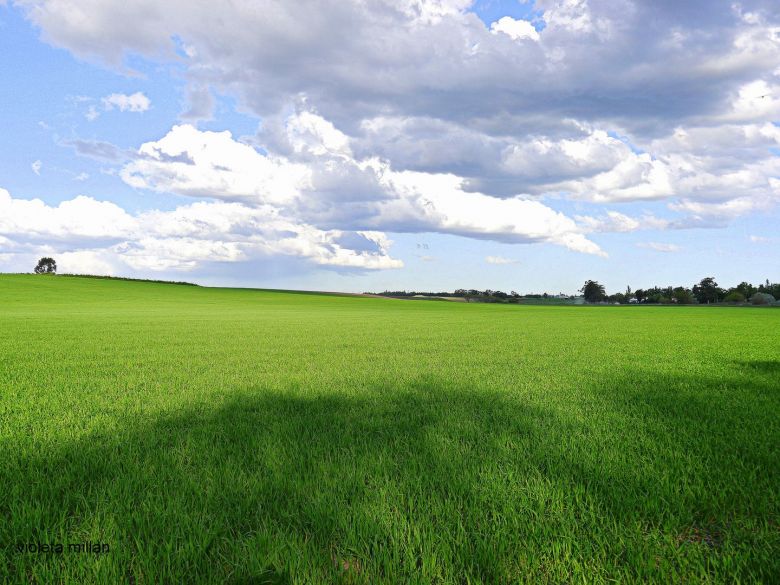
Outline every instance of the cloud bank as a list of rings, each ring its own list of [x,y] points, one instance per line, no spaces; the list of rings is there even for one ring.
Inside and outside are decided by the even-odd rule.
[[[259,121],[258,135],[239,140],[228,132],[207,132],[185,123],[127,153],[101,142],[74,141],[77,151],[119,163],[121,178],[134,188],[195,198],[195,202],[174,212],[199,213],[228,214],[225,237],[193,246],[228,262],[256,252],[300,254],[318,264],[382,269],[399,265],[387,253],[387,232],[433,232],[513,243],[549,243],[588,254],[607,255],[594,239],[599,233],[725,226],[736,218],[774,208],[780,198],[780,5],[768,0],[728,3],[633,0],[536,0],[533,21],[506,16],[486,25],[471,10],[471,0],[366,0],[320,1],[242,0],[220,5],[204,1],[16,0],[47,41],[83,58],[121,69],[135,56],[176,67],[186,79],[187,108],[182,120],[213,119],[215,95],[230,96]],[[130,112],[148,109],[150,100],[138,93],[105,97],[104,105]],[[133,246],[148,238],[186,238],[186,233],[158,234],[139,216],[134,216]],[[635,217],[619,207],[638,202],[664,206],[664,218],[648,213]],[[343,234],[363,234],[378,247],[370,254],[349,247]],[[563,199],[600,211],[569,217],[554,208]],[[284,246],[273,246],[271,234],[295,232]],[[164,259],[176,256],[166,245],[148,243]],[[175,265],[188,267],[209,255],[196,255]]]
[[[0,233],[4,234],[2,243],[5,253],[25,255],[42,250],[56,250],[62,259],[61,271],[89,272],[96,267],[108,274],[122,273],[126,269],[141,271],[188,271],[205,262],[236,262],[276,255],[301,258],[317,266],[351,269],[376,269],[399,268],[404,263],[389,256],[388,249],[391,243],[384,234],[369,231],[347,232],[340,230],[320,230],[309,225],[291,222],[279,216],[274,209],[267,206],[248,207],[239,203],[215,202],[197,202],[169,211],[149,211],[132,215],[113,203],[80,196],[52,207],[37,199],[30,200],[13,198],[6,190],[0,189]],[[352,247],[341,246],[340,241],[351,238]]]

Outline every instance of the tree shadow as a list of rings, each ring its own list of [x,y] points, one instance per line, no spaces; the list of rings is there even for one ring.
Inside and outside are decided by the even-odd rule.
[[[758,373],[780,377],[780,360],[754,360],[752,361],[740,361],[736,362],[737,365],[745,370],[758,372]]]
[[[251,583],[335,582],[353,583],[569,581],[581,576],[650,578],[693,570],[679,560],[687,529],[729,531],[732,524],[738,529],[725,545],[688,547],[706,576],[719,558],[754,577],[779,568],[760,556],[736,566],[730,546],[766,545],[766,531],[755,533],[757,518],[777,511],[777,424],[757,410],[772,381],[752,378],[735,396],[724,390],[722,380],[658,377],[651,392],[636,375],[596,381],[581,391],[581,400],[546,406],[505,391],[472,390],[425,378],[412,384],[366,388],[354,395],[310,393],[300,389],[281,393],[254,386],[237,390],[230,401],[216,405],[196,405],[149,420],[127,420],[120,433],[97,434],[12,459],[3,466],[10,498],[0,505],[5,522],[4,538],[8,543],[109,542],[112,551],[104,556],[10,553],[7,575],[33,582],[208,582]]]

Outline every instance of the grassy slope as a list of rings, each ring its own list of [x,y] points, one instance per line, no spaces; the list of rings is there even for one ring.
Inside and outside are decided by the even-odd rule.
[[[773,581],[780,573],[780,338],[780,311],[669,307],[527,307],[449,303],[412,303],[383,299],[292,294],[41,276],[0,276],[0,545],[6,547],[0,578],[11,581],[104,583],[223,582],[319,583],[337,581],[362,583],[627,581]],[[16,542],[79,542],[108,542],[113,550],[105,555],[15,553]]]

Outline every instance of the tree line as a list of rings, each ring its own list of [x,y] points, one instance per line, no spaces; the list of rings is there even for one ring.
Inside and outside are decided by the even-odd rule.
[[[463,298],[467,300],[478,300],[484,302],[515,302],[524,296],[514,291],[508,293],[498,290],[493,290],[489,289],[482,291],[474,289],[457,289],[453,292],[404,291],[384,291],[380,293],[365,293],[368,294],[377,294],[382,296],[402,298],[407,297],[431,297],[454,298]]]
[[[706,277],[691,287],[681,286],[654,287],[632,290],[630,286],[623,292],[608,294],[603,284],[593,280],[587,280],[579,291],[584,301],[589,303],[630,304],[677,304],[750,303],[758,305],[774,304],[780,297],[780,283],[772,283],[767,279],[764,284],[754,285],[745,281],[731,288],[721,288],[713,277]],[[401,298],[406,297],[429,297],[462,298],[469,302],[489,302],[516,303],[526,300],[567,298],[567,295],[531,294],[520,294],[515,291],[508,293],[498,290],[457,289],[451,292],[399,291],[384,291],[378,294],[382,296]]]
[[[680,286],[654,287],[632,291],[629,286],[624,293],[607,294],[603,285],[594,280],[588,280],[580,291],[587,302],[596,303],[604,302],[608,303],[677,304],[750,303],[758,305],[773,304],[780,296],[780,283],[772,283],[767,279],[764,283],[757,286],[745,281],[731,288],[720,287],[714,277],[707,277],[690,287]]]

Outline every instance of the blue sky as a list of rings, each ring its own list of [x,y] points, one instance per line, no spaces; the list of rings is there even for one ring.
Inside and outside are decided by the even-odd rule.
[[[780,279],[780,124],[780,15],[771,2],[710,8],[706,19],[661,3],[624,0],[620,11],[605,0],[484,1],[418,0],[323,3],[233,3],[228,6],[174,0],[151,11],[149,2],[27,0],[0,5],[0,271],[29,271],[42,254],[55,256],[62,270],[193,281],[205,284],[352,291],[395,289],[444,290],[466,287],[539,292],[574,292],[587,279],[600,280],[611,291],[665,284],[689,284],[713,274],[722,285]]]

